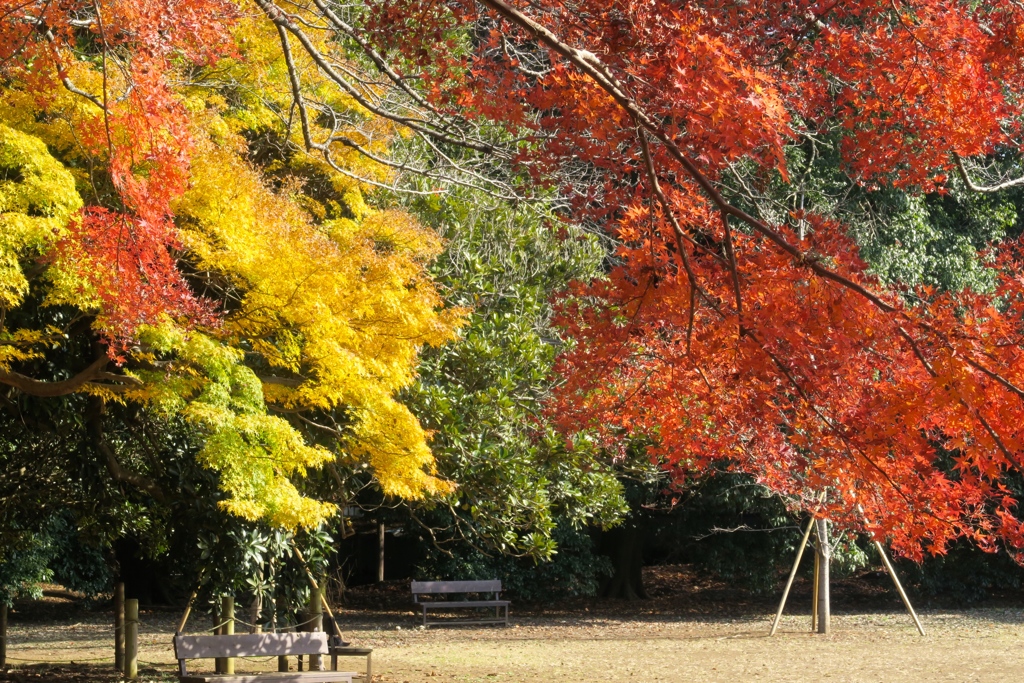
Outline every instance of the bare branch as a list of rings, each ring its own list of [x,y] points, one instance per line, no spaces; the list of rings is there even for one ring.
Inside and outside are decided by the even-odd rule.
[[[985,186],[979,185],[972,181],[965,166],[963,158],[959,155],[955,155],[956,162],[959,173],[966,186],[973,192],[982,193],[995,193],[1015,187],[1024,186],[1024,177],[1008,180],[992,185]]]
[[[370,112],[442,142],[459,146],[508,159],[512,156],[505,150],[482,140],[468,138],[464,135],[453,137],[441,126],[428,118],[401,115],[378,106],[369,100],[363,91],[353,85],[334,68],[308,37],[283,10],[270,0],[253,0],[273,23],[286,30],[298,40],[307,54],[317,66],[319,70],[362,106]],[[449,128],[452,122],[446,121]]]

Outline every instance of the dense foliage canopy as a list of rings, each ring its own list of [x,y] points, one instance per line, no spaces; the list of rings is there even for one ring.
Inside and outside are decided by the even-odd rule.
[[[441,244],[403,211],[371,209],[363,200],[370,187],[431,195],[458,184],[509,202],[551,197],[555,216],[615,238],[603,277],[582,279],[562,302],[558,322],[574,341],[556,369],[564,381],[551,408],[571,450],[584,440],[614,454],[629,433],[650,439],[649,456],[680,480],[723,463],[844,525],[887,537],[905,554],[940,553],[957,538],[1024,548],[1024,526],[1005,478],[1021,468],[1024,448],[1023,284],[1013,202],[975,198],[1018,186],[1024,10],[1015,2],[886,1],[616,2],[396,1],[151,0],[128,2],[0,0],[2,287],[4,322],[0,382],[30,395],[82,392],[183,418],[205,434],[200,460],[218,471],[238,515],[312,527],[330,508],[302,495],[291,477],[340,456],[371,465],[384,491],[410,497],[449,489],[433,475],[425,433],[394,393],[412,382],[419,347],[451,340],[464,312],[445,308],[425,268]],[[53,361],[75,338],[84,366],[55,374]],[[325,445],[295,429],[299,423],[331,437]]]

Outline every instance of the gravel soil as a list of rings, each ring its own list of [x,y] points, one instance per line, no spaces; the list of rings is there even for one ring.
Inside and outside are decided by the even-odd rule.
[[[350,591],[340,612],[346,638],[355,645],[374,648],[374,680],[383,683],[606,681],[652,682],[825,681],[843,682],[1016,681],[1024,674],[1024,595],[1004,595],[969,609],[923,604],[918,606],[927,635],[921,638],[882,576],[870,575],[833,585],[832,635],[822,636],[809,633],[810,587],[798,582],[777,635],[767,637],[775,603],[703,579],[683,567],[658,567],[646,571],[650,600],[631,602],[578,599],[543,605],[512,605],[510,626],[457,626],[421,628],[409,607],[406,582]],[[8,668],[0,677],[4,682],[108,683],[119,679],[111,673],[112,633],[106,609],[90,610],[72,596],[54,589],[43,601],[19,603],[10,618]],[[140,614],[140,681],[176,681],[171,639],[180,611],[152,608]],[[275,659],[236,660],[236,671],[276,670]],[[351,658],[347,666],[362,673],[362,658]],[[207,624],[192,620],[187,630],[196,631]],[[213,662],[197,662],[199,670],[210,670]]]

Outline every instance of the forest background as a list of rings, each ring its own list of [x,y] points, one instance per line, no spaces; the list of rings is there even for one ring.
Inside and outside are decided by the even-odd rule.
[[[225,592],[244,596],[255,621],[271,617],[279,596],[303,602],[306,580],[289,547],[299,545],[317,572],[350,582],[366,578],[353,533],[403,549],[392,570],[422,578],[502,578],[515,596],[534,600],[574,594],[644,595],[637,578],[643,561],[686,561],[762,591],[772,590],[794,550],[807,509],[835,520],[837,569],[851,573],[867,565],[867,539],[880,536],[917,563],[903,566],[922,589],[976,599],[991,587],[1019,587],[1020,403],[1018,242],[1024,198],[1019,143],[1020,9],[1013,3],[822,4],[704,3],[685,13],[666,3],[615,3],[585,10],[576,4],[263,2],[18,2],[0,1],[0,308],[0,462],[0,599],[7,603],[51,580],[92,595],[106,593],[118,574],[143,598],[178,601],[199,581],[204,604]]]

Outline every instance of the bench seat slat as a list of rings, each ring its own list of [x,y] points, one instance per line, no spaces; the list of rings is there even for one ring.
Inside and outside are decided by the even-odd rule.
[[[373,648],[345,646],[343,647],[330,647],[329,654],[333,656],[364,656],[371,655],[373,651]]]
[[[451,626],[474,625],[487,625],[502,624],[507,625],[507,622],[502,618],[480,619],[453,619],[430,621],[425,624],[427,626]]]
[[[449,601],[437,600],[439,601],[423,602],[417,603],[425,609],[440,609],[462,607],[486,607],[505,606],[510,605],[510,601],[502,600],[478,601]]]
[[[224,657],[239,657],[285,655],[328,655],[328,634],[321,632],[294,632],[292,633],[223,635],[209,636],[190,636],[178,635],[174,637],[175,655],[177,659],[206,659]]]
[[[311,671],[307,672],[272,672],[256,674],[190,674],[180,678],[180,683],[340,683],[351,683],[353,677],[359,675],[355,672],[319,671]]]
[[[427,582],[415,581],[411,582],[411,592],[415,594],[452,593],[501,592],[501,580],[482,580],[480,581],[433,581]]]

